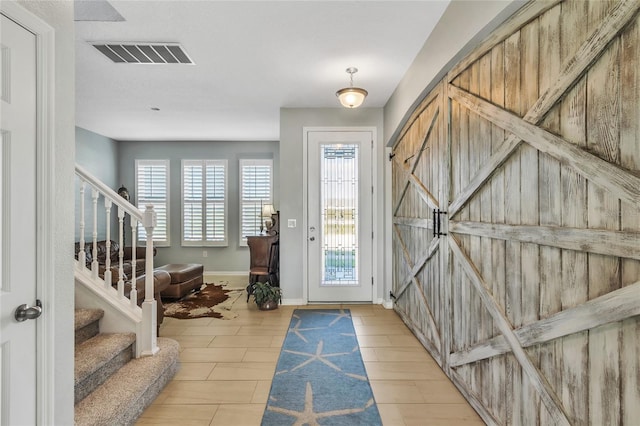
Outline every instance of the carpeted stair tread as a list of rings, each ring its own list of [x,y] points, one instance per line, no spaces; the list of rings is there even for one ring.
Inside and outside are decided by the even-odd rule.
[[[95,336],[99,333],[99,321],[104,315],[104,311],[100,309],[76,309],[75,314],[75,337],[74,335],[75,344],[78,345]]]
[[[102,333],[85,342],[77,347],[75,353],[75,383],[76,385],[89,375],[97,370],[125,349],[135,343],[136,337],[134,333]]]
[[[101,309],[75,309],[75,317],[74,328],[76,331],[89,324],[93,322],[101,319],[104,315],[104,311]]]
[[[134,424],[136,420],[141,414],[153,401],[168,382],[175,374],[178,368],[179,346],[176,341],[166,338],[158,338],[159,353],[152,357],[143,357],[131,360],[94,391],[76,405],[75,410],[75,424],[79,426],[94,425],[127,425]]]
[[[115,372],[131,360],[133,356],[133,348],[136,338],[135,333],[114,333],[112,334],[100,334],[76,346],[75,354],[74,397],[75,404],[79,402],[105,381]]]

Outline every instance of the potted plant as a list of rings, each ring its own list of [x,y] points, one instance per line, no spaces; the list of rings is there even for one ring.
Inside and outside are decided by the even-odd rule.
[[[256,282],[254,285],[252,295],[253,293],[254,300],[260,310],[270,310],[277,309],[278,305],[281,301],[281,290],[279,287],[271,286],[269,282],[261,283],[263,282]]]

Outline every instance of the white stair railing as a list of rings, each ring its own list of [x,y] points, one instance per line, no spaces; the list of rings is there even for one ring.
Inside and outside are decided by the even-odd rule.
[[[157,303],[154,297],[153,259],[154,255],[153,238],[153,231],[156,225],[156,213],[152,205],[147,205],[145,211],[141,211],[79,165],[75,165],[76,174],[79,179],[79,188],[80,204],[78,214],[78,223],[79,237],[76,268],[76,274],[82,274],[86,277],[91,277],[92,285],[102,287],[102,291],[96,293],[127,310],[130,316],[139,319],[141,326],[137,328],[137,353],[142,356],[153,355],[159,351],[157,343]],[[137,230],[139,222],[145,228],[146,236],[145,265],[145,297],[140,308],[138,305],[136,283],[137,247]],[[114,203],[117,207],[118,229],[117,241],[119,246],[117,268],[117,281],[114,289],[111,259],[111,211]],[[100,265],[98,250],[98,201],[101,197],[104,201],[105,223],[105,250],[104,263]],[[92,227],[90,248],[91,252],[91,264],[87,267],[87,253],[85,211],[85,200],[87,186],[91,189],[92,217]],[[131,269],[129,275],[125,274],[124,263],[125,252],[124,247],[124,226],[127,215],[130,219],[131,235]],[[130,285],[129,297],[125,297],[125,286]]]

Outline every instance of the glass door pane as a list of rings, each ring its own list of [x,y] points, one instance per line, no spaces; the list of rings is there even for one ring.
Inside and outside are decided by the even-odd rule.
[[[320,175],[320,197],[321,219],[320,241],[322,249],[321,259],[322,263],[321,268],[322,273],[321,286],[358,286],[358,223],[359,219],[358,208],[359,193],[358,170],[358,144],[321,144]]]

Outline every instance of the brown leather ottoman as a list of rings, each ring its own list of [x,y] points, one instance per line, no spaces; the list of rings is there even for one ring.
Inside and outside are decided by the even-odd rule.
[[[171,276],[171,283],[166,289],[161,292],[162,297],[176,299],[182,298],[191,291],[200,288],[203,282],[203,264],[169,264],[156,268],[156,270],[165,271]]]

